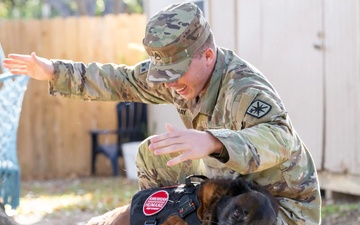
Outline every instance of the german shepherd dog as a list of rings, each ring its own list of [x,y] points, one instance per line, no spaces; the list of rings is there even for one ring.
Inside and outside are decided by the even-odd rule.
[[[198,194],[200,205],[196,212],[203,225],[275,225],[278,212],[278,204],[274,197],[268,193],[265,189],[258,185],[252,184],[239,177],[234,180],[209,179],[203,182],[200,186]]]
[[[278,210],[278,204],[274,197],[268,193],[265,189],[258,185],[251,184],[240,177],[234,180],[212,179],[208,179],[202,182],[197,193],[197,197],[199,201],[199,206],[196,212],[199,219],[202,225],[276,225]],[[194,224],[189,224],[177,215],[172,215],[161,225],[192,225]]]
[[[216,179],[208,179],[200,183],[196,196],[198,200],[199,205],[195,212],[199,220],[195,223],[189,224],[178,215],[174,214],[168,217],[165,221],[157,225],[196,225],[200,224],[205,225],[275,225],[277,220],[278,208],[278,204],[275,198],[260,186],[246,181],[240,177],[234,180]],[[100,217],[93,218],[87,225],[130,225],[130,207],[123,206]]]

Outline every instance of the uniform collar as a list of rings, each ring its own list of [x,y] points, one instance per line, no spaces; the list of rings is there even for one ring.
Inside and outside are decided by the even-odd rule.
[[[210,116],[212,115],[220,90],[221,83],[224,72],[227,67],[227,62],[226,64],[225,59],[224,52],[219,47],[217,50],[217,58],[215,68],[211,76],[209,87],[208,87],[206,92],[202,95],[200,97],[201,102],[201,106],[200,113]]]

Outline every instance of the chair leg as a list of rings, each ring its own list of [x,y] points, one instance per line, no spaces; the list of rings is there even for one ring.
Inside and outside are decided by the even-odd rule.
[[[98,143],[97,137],[99,136],[95,133],[91,133],[92,148],[91,149],[91,175],[94,175],[96,172],[95,164],[96,162],[96,158],[98,151],[97,153]]]
[[[91,175],[94,175],[96,172],[96,167],[95,169],[96,161],[96,155],[98,155],[94,152],[92,152],[91,165]]]
[[[111,161],[113,169],[113,176],[118,176],[118,157],[113,157],[115,158],[111,158]]]

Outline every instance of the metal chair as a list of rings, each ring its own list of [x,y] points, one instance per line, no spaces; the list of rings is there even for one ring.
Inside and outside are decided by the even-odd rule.
[[[91,130],[90,132],[92,143],[91,171],[92,176],[96,173],[96,158],[99,154],[103,154],[105,156],[110,159],[112,166],[114,176],[119,176],[118,163],[118,158],[123,157],[122,146],[123,143],[141,141],[146,138],[147,132],[147,105],[143,103],[130,103],[120,102],[116,108],[117,114],[118,126],[117,130]],[[98,139],[99,135],[117,135],[117,140],[115,144],[100,144]]]
[[[1,45],[0,46],[0,62],[2,74],[0,74],[0,196],[3,200],[2,205],[10,204],[13,209],[17,208],[19,204],[20,194],[20,169],[18,164],[17,151],[17,133],[21,109],[24,93],[25,93],[29,77],[27,76],[12,75],[2,64],[2,59],[5,58]]]

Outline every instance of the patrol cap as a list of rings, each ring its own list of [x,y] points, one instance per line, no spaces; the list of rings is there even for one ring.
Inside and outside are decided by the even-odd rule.
[[[170,82],[175,81],[181,77],[187,70],[196,51],[205,43],[211,32],[210,28],[200,9],[193,2],[183,2],[181,3],[174,4],[160,11],[152,17],[150,19],[147,24],[143,44],[151,60],[147,77],[147,80],[151,82]]]

